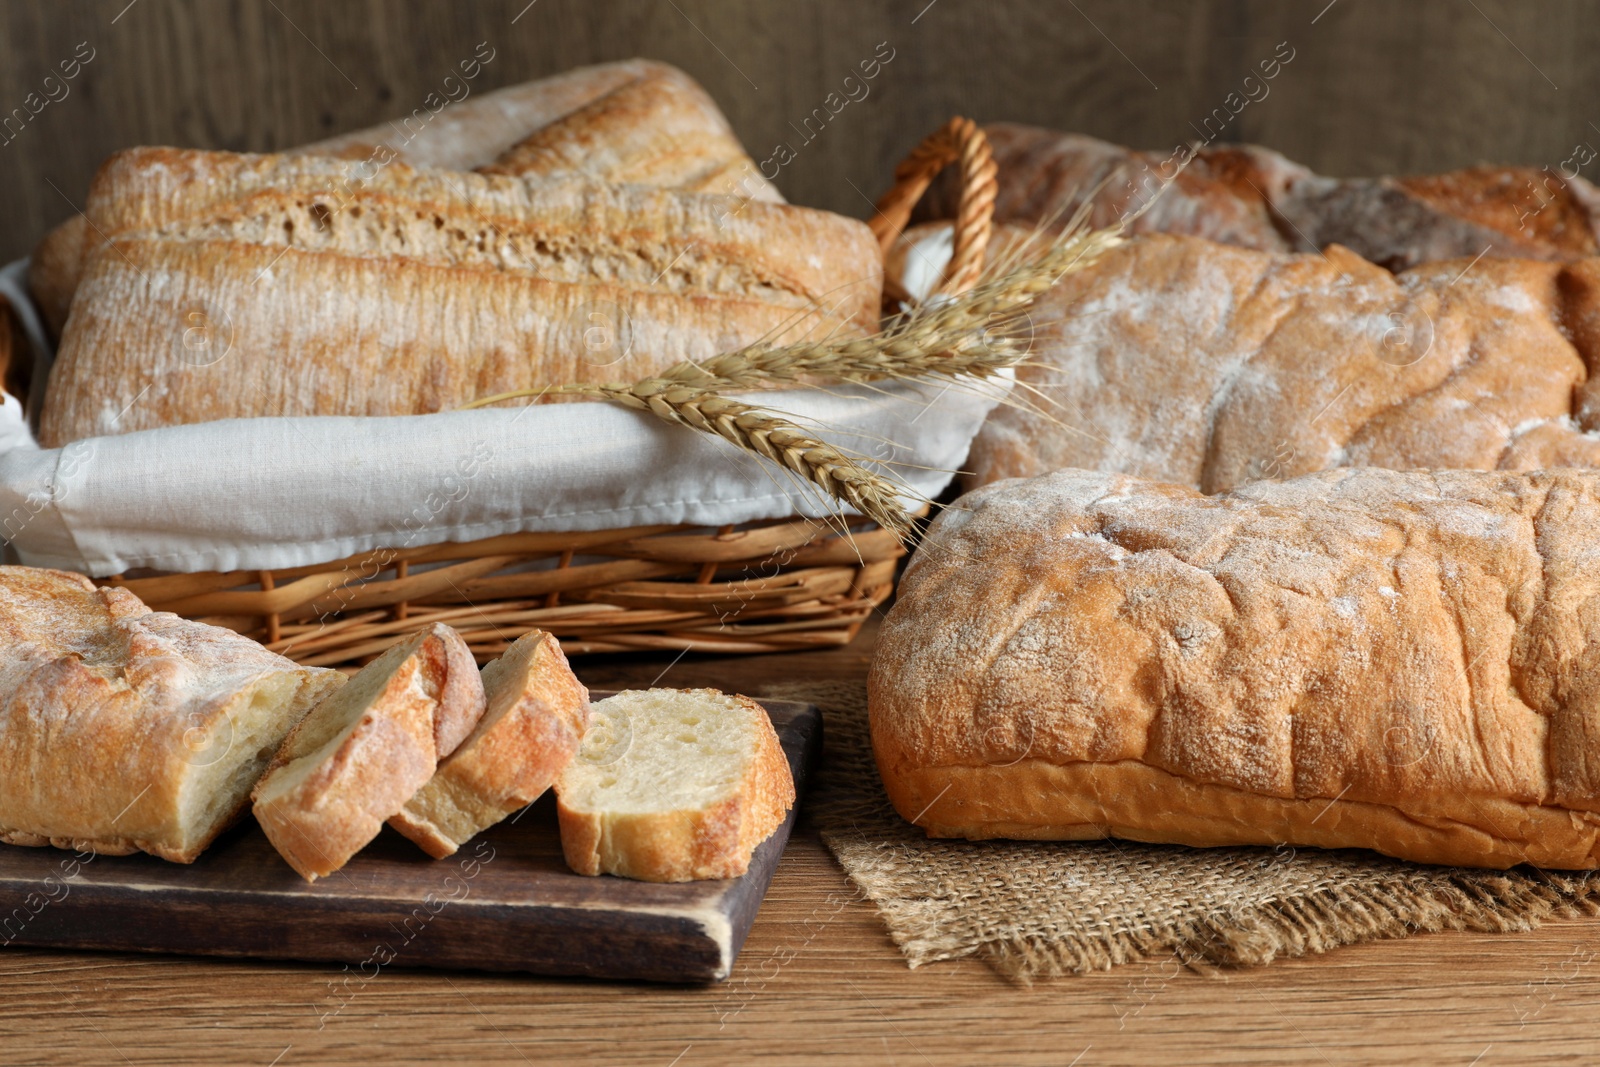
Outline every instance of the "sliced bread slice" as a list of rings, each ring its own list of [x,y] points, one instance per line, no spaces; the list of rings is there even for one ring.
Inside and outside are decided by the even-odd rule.
[[[255,815],[271,842],[288,863],[309,882],[335,872],[378,834],[382,827],[433,775],[440,759],[452,753],[481,720],[485,705],[482,683],[473,657],[463,638],[447,625],[435,624],[395,646],[360,671],[346,686],[314,708],[287,738],[253,793]]]
[[[555,636],[534,630],[516,641],[500,658],[484,667],[482,675],[488,709],[471,736],[438,769],[428,782],[389,823],[435,858],[448,857],[474,836],[540,797],[575,756],[589,722],[588,692],[572,672]]]
[[[558,813],[563,850],[569,867],[583,875],[611,874],[648,881],[667,882],[736,877],[746,872],[753,849],[781,824],[796,795],[791,770],[766,712],[755,701],[710,690],[649,689],[623,692],[594,704],[590,729],[576,758],[557,781]]]

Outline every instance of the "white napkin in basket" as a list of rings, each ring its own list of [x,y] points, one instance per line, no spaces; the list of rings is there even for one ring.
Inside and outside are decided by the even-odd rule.
[[[28,442],[0,453],[0,532],[25,562],[107,576],[138,568],[183,571],[283,568],[320,563],[381,547],[402,548],[526,531],[585,531],[654,524],[724,525],[796,515],[833,514],[835,505],[812,487],[719,440],[605,403],[593,402],[396,417],[239,419],[87,439],[61,449],[37,450]],[[933,384],[763,393],[755,402],[789,414],[845,450],[887,463],[915,494],[931,498],[947,485],[984,418],[1010,382],[990,386]],[[14,402],[0,411],[17,421]]]

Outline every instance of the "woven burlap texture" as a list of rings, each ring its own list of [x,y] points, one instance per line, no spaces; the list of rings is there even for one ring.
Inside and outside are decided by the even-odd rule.
[[[876,905],[911,966],[972,955],[1016,982],[1089,971],[1152,958],[1177,958],[1194,965],[1258,965],[1368,940],[1454,929],[1502,932],[1531,930],[1550,917],[1600,913],[1600,880],[1589,873],[1543,872],[1525,868],[1505,872],[1408,864],[1368,852],[1251,848],[1199,849],[1109,841],[1087,843],[973,842],[929,839],[895,812],[882,789],[869,743],[865,686],[851,681],[775,686],[761,695],[816,703],[824,712],[825,754],[805,809],[847,874]]]

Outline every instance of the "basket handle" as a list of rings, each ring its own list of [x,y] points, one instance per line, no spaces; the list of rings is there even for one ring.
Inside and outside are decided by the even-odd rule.
[[[934,292],[955,296],[974,285],[980,277],[991,232],[997,188],[997,168],[987,136],[972,120],[957,116],[920,143],[895,169],[895,184],[877,203],[878,212],[870,224],[886,256],[904,229],[914,207],[936,175],[953,163],[960,162],[960,190],[951,257]],[[904,292],[891,295],[904,299]]]

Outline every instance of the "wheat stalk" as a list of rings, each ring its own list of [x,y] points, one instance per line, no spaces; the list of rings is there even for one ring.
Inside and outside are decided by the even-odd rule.
[[[1075,224],[1043,250],[950,299],[924,302],[872,337],[774,346],[757,343],[701,362],[684,361],[655,376],[634,382],[584,383],[500,393],[465,405],[471,409],[510,400],[551,395],[591,396],[649,412],[664,420],[717,436],[772,461],[802,477],[881,526],[905,537],[912,527],[893,482],[778,415],[721,395],[722,391],[745,390],[818,381],[853,383],[934,378],[991,378],[1022,361],[1028,353],[1012,342],[1011,332],[1034,299],[1069,274],[1085,268],[1123,240],[1120,226],[1090,232]]]

